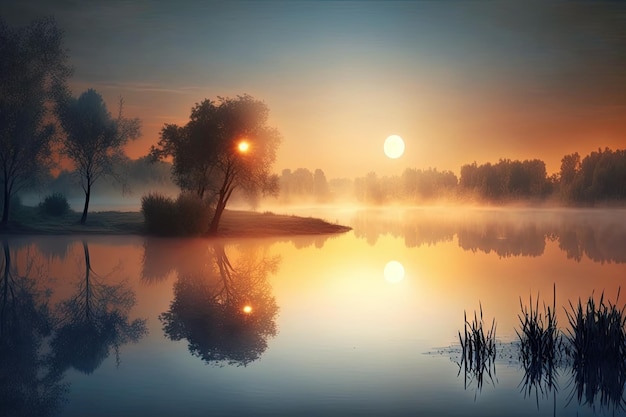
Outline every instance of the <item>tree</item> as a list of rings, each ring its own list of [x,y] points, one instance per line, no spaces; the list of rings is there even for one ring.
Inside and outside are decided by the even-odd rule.
[[[216,233],[221,216],[234,190],[239,188],[252,197],[261,192],[265,194],[276,194],[278,190],[278,176],[270,174],[270,169],[276,157],[276,151],[280,141],[280,134],[276,129],[268,126],[269,109],[265,103],[245,94],[233,99],[219,97],[217,102],[206,99],[192,108],[190,120],[184,127],[170,124],[165,125],[161,132],[160,140],[157,146],[152,148],[151,155],[157,160],[171,156],[173,160],[172,174],[176,183],[185,191],[192,191],[211,202],[214,212],[209,228],[209,233]]]
[[[0,409],[4,416],[52,416],[59,415],[63,405],[67,400],[67,384],[63,382],[63,375],[55,372],[45,348],[54,329],[55,321],[49,307],[50,290],[40,288],[44,275],[28,276],[35,268],[17,269],[16,259],[24,259],[24,252],[19,255],[11,251],[9,239],[2,239],[4,256],[0,255],[0,358]],[[26,254],[26,265],[32,265],[33,259]]]
[[[260,358],[268,346],[268,340],[277,334],[276,317],[279,309],[268,280],[269,274],[277,272],[280,261],[279,256],[267,256],[265,252],[250,247],[235,263],[230,261],[223,245],[215,242],[208,257],[205,249],[203,267],[188,271],[178,271],[178,279],[174,285],[174,297],[167,312],[162,313],[159,317],[166,336],[172,340],[187,339],[189,351],[209,364],[244,366]]]
[[[117,176],[112,166],[124,157],[122,148],[129,140],[138,138],[140,134],[140,123],[138,119],[125,119],[122,115],[123,102],[120,98],[119,110],[117,118],[113,119],[99,93],[92,89],[88,89],[77,98],[68,97],[60,103],[58,112],[61,125],[66,133],[62,140],[64,154],[72,160],[75,165],[76,173],[80,178],[80,182],[85,194],[85,201],[81,221],[81,225],[86,222],[92,186],[100,178],[104,176]]]
[[[138,342],[147,332],[145,319],[129,320],[129,312],[135,303],[135,293],[123,283],[111,284],[108,276],[102,278],[92,269],[88,244],[85,240],[82,241],[85,263],[85,275],[77,282],[75,295],[60,303],[59,308],[58,326],[50,344],[52,351],[52,362],[57,372],[61,373],[71,367],[86,374],[94,372],[109,355],[113,347],[119,365],[119,349],[122,344]]]
[[[330,193],[327,180],[325,175],[323,171],[319,168],[314,171],[314,194],[317,202],[327,202],[330,197]]]
[[[16,29],[9,28],[5,22],[0,19],[0,97],[0,173],[3,189],[3,203],[2,226],[8,225],[10,201],[17,192],[26,186],[49,168],[51,142],[54,138],[55,130],[52,123],[52,104],[66,93],[66,80],[72,72],[67,63],[67,55],[62,45],[62,32],[58,29],[54,20],[50,19],[39,20],[24,28]]]

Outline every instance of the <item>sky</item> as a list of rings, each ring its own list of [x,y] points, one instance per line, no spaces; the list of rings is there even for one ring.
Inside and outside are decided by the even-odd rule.
[[[120,96],[124,97],[126,116],[141,118],[143,136],[126,148],[133,159],[147,154],[165,123],[186,124],[192,106],[206,98],[231,97],[246,93],[264,101],[270,109],[270,124],[281,132],[282,140],[274,167],[278,173],[285,168],[322,168],[328,178],[362,176],[373,170],[380,175],[399,175],[407,168],[450,170],[458,175],[462,164],[496,162],[501,158],[520,159],[539,158],[546,162],[548,174],[559,171],[561,157],[577,151],[583,156],[599,148],[626,149],[626,5],[618,2],[544,2],[414,1],[392,2],[273,1],[233,2],[145,0],[123,1],[26,1],[6,0],[0,3],[0,16],[12,26],[24,26],[37,17],[52,15],[65,33],[65,43],[75,72],[69,83],[75,96],[92,87],[102,94],[113,114]],[[407,145],[403,157],[394,160],[384,157],[383,142],[391,134],[401,135]]]

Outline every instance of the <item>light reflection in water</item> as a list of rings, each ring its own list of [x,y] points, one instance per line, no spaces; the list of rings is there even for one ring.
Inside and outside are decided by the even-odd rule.
[[[557,289],[556,308],[560,313],[567,302],[605,289],[613,298],[625,275],[623,222],[592,216],[587,221],[573,215],[553,213],[536,217],[524,214],[518,219],[504,214],[471,216],[458,214],[455,220],[418,211],[401,216],[397,223],[385,224],[383,209],[378,215],[357,219],[354,232],[332,237],[251,240],[157,239],[134,237],[88,238],[93,270],[107,272],[112,259],[123,259],[119,272],[136,295],[133,317],[146,318],[151,332],[135,345],[124,347],[123,363],[117,369],[113,360],[106,360],[89,375],[68,372],[71,389],[65,415],[125,415],[131,409],[143,415],[205,415],[208,409],[220,415],[417,415],[553,415],[553,396],[548,404],[527,398],[519,385],[525,374],[508,356],[498,357],[497,387],[487,386],[476,400],[456,377],[458,369],[448,356],[423,355],[435,346],[451,346],[463,324],[463,311],[481,303],[498,321],[498,337],[515,336],[520,296],[551,294],[554,283]],[[77,295],[74,281],[66,279],[84,274],[82,242],[63,237],[22,237],[22,247],[48,261],[56,283],[47,287],[52,290],[51,306]],[[257,272],[258,261],[280,257],[280,265],[260,280],[269,291],[251,291],[273,302],[281,311],[272,318],[276,335],[241,331],[264,315],[263,301],[231,293],[232,311],[225,307],[227,298],[222,272],[245,271],[239,266],[248,265]],[[562,389],[556,396],[557,415],[597,415],[578,403],[577,395],[567,406],[569,372],[562,372],[556,377]],[[391,260],[400,261],[406,276],[395,285],[390,285],[383,268]],[[169,311],[172,325],[179,333],[172,339],[157,317]],[[205,358],[217,359],[222,364],[246,362],[247,366],[202,367]],[[209,315],[222,315],[222,325],[212,326]],[[220,333],[224,324],[234,329],[230,338]],[[20,249],[12,259],[23,261],[25,250]],[[498,355],[510,354],[513,350],[498,350]],[[45,240],[49,249],[36,249]],[[253,309],[248,315],[243,309],[247,305]],[[239,281],[231,276],[226,284]],[[263,339],[265,344],[247,343]]]
[[[393,260],[388,262],[385,266],[384,271],[384,276],[386,281],[390,283],[397,283],[403,280],[405,275],[405,271],[403,265],[397,261]]]
[[[203,258],[205,266],[194,273],[180,273],[174,285],[174,297],[168,310],[159,316],[166,336],[174,341],[186,339],[190,352],[207,363],[221,366],[225,364],[245,366],[260,358],[267,348],[269,339],[277,335],[276,317],[279,309],[267,280],[269,274],[277,270],[280,260],[278,256],[269,257],[250,251],[236,262],[229,260],[223,244],[215,243],[210,245]],[[251,314],[253,310],[251,305],[255,305],[255,314]]]

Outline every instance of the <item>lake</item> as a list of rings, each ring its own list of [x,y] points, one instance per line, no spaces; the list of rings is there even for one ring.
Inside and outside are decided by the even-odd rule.
[[[0,293],[0,416],[221,416],[414,415],[479,416],[626,415],[624,397],[625,372],[614,369],[588,376],[575,361],[563,356],[546,379],[528,383],[528,372],[520,359],[518,338],[520,306],[539,299],[539,307],[555,304],[558,323],[567,335],[569,304],[602,296],[622,309],[626,296],[616,297],[626,278],[626,210],[454,209],[294,209],[295,214],[309,214],[352,226],[354,230],[343,235],[252,239],[168,239],[134,236],[4,236]],[[483,372],[464,372],[458,332],[463,332],[465,311],[470,321],[481,308],[487,328],[496,323],[496,358]]]

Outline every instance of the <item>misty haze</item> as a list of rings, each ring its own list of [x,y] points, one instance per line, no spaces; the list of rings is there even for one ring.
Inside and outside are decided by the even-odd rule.
[[[368,2],[166,2],[59,2],[9,0],[0,4],[0,241],[0,416],[415,416],[609,416],[626,415],[626,301],[622,292],[626,270],[626,9],[619,3]]]

